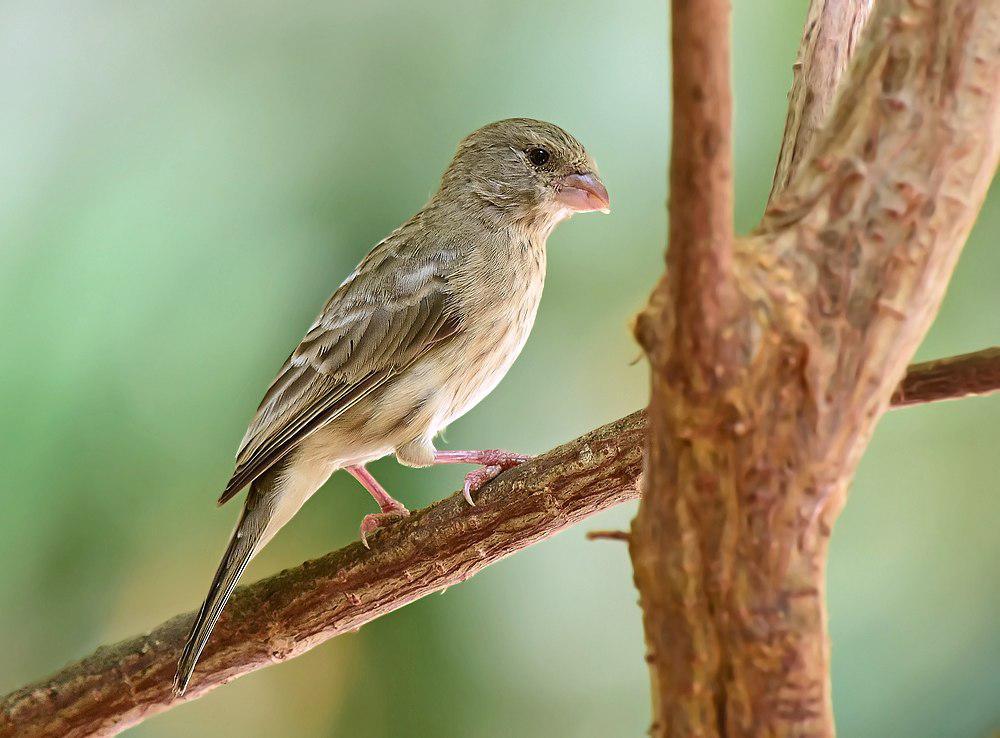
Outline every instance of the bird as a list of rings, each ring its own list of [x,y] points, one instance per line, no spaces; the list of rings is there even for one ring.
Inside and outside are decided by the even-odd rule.
[[[482,484],[530,457],[498,449],[476,451],[436,450],[433,441],[449,423],[467,412],[495,388],[522,350],[535,319],[546,274],[546,240],[558,224],[577,212],[609,211],[610,200],[593,158],[578,140],[555,124],[528,118],[510,118],[482,126],[461,141],[434,194],[418,212],[376,245],[334,292],[266,392],[238,449],[235,469],[219,500],[221,505],[249,486],[243,510],[180,656],[173,684],[174,695],[183,695],[214,626],[249,562],[336,470],[348,471],[373,497],[381,510],[363,518],[359,531],[365,547],[376,529],[410,513],[377,482],[365,465],[391,454],[406,467],[461,463],[479,466],[465,477],[463,492],[470,505]]]

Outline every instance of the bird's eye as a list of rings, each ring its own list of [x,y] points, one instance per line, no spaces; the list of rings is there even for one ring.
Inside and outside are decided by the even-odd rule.
[[[546,164],[550,158],[550,154],[546,149],[539,147],[533,147],[527,151],[528,158],[532,165],[536,167],[540,167]]]

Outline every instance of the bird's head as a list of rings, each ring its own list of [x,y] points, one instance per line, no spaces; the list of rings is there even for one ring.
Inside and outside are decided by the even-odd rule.
[[[517,221],[548,230],[560,221],[576,212],[609,211],[608,192],[599,178],[595,162],[578,140],[554,124],[531,119],[517,118],[498,121],[477,130],[462,141],[442,180],[441,193],[447,197],[480,203],[493,217]]]

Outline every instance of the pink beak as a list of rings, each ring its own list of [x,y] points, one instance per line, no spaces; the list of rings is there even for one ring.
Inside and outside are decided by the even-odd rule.
[[[610,204],[609,195],[604,185],[595,175],[587,173],[585,174],[573,174],[563,177],[558,181],[556,199],[559,203],[576,212],[602,211],[608,213]]]

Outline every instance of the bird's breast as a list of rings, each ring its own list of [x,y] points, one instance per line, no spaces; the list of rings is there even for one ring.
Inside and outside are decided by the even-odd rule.
[[[532,249],[518,255],[506,264],[487,264],[482,266],[483,278],[472,283],[465,300],[462,338],[450,344],[441,357],[447,366],[442,367],[442,399],[447,398],[438,421],[441,427],[468,411],[493,390],[510,368],[525,344],[532,328],[541,298],[545,272],[544,249]]]

